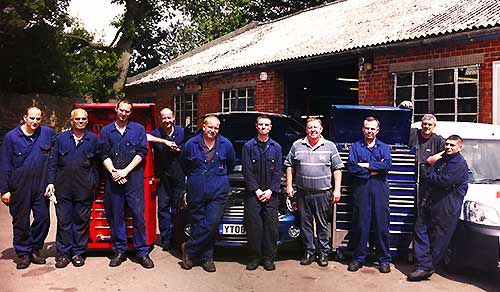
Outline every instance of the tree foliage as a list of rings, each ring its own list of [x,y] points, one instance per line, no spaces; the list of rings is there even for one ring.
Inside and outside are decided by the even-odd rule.
[[[114,23],[120,29],[114,42],[109,46],[94,42],[94,37],[68,16],[67,10],[70,0],[3,0],[0,5],[0,90],[22,93],[43,93],[72,96],[91,97],[96,101],[104,101],[121,96],[126,77],[155,67],[191,50],[196,47],[233,31],[253,21],[268,21],[311,7],[332,1],[324,0],[138,0],[108,0],[126,7],[124,13]]]

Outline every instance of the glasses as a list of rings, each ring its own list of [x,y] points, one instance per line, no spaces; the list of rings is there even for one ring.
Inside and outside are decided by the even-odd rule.
[[[85,117],[81,118],[74,118],[74,120],[80,121],[84,121],[88,119]]]
[[[422,122],[422,125],[428,126],[432,126],[435,124],[428,122]]]
[[[457,145],[453,143],[447,143],[449,142],[445,143],[445,146],[449,146],[454,147]]]
[[[30,120],[35,121],[36,120],[37,121],[41,121],[42,118],[38,117],[29,117]]]
[[[122,109],[118,109],[120,112],[125,113],[129,113],[132,111],[130,110]]]

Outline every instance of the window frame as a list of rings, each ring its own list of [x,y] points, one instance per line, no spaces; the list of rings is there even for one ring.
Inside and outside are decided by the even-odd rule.
[[[244,86],[246,87],[233,88],[221,89],[220,93],[221,95],[221,112],[227,113],[237,111],[255,111],[255,86]],[[244,99],[245,104],[243,109],[239,108],[239,100]],[[237,108],[233,110],[233,103],[235,103]],[[240,92],[244,90],[244,95],[240,96]],[[254,94],[249,94],[250,91]],[[227,100],[227,103],[224,102]]]
[[[420,70],[395,72],[393,75],[394,86],[393,99],[394,105],[397,106],[402,101],[408,98],[398,98],[398,89],[410,88],[410,98],[413,105],[413,112],[412,119],[418,122],[425,113],[431,113],[435,114],[438,120],[451,120],[439,117],[452,117],[451,121],[465,121],[462,117],[472,117],[474,118],[465,120],[478,122],[479,114],[479,98],[480,76],[480,64],[473,64],[467,65],[439,68],[431,68]],[[436,112],[435,107],[437,101],[445,102],[453,99],[453,112]],[[436,86],[448,86],[453,84],[453,97],[442,97],[436,96]],[[435,82],[436,71],[453,70],[452,80],[444,82]],[[459,103],[465,100],[475,100],[475,112],[460,112]],[[465,84],[475,84],[476,87],[475,96],[461,96],[460,86]],[[466,77],[459,78],[459,70],[466,70],[471,69],[476,71],[476,80],[466,80]],[[398,85],[398,77],[404,74],[411,74],[411,84]],[[427,83],[415,84],[415,75],[423,72],[427,72]],[[427,86],[427,98],[416,98],[416,88]],[[427,110],[423,113],[415,113],[415,109],[419,108],[418,103],[423,103],[425,102],[427,106]]]
[[[197,128],[198,111],[197,102],[197,93],[181,93],[173,96],[174,109],[174,113],[176,117],[175,124],[189,129],[193,132],[196,132]],[[189,122],[185,121],[188,116],[190,117]]]

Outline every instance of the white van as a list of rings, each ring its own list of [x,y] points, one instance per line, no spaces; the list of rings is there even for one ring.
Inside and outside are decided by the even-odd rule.
[[[469,165],[469,187],[463,205],[459,223],[445,259],[445,267],[451,272],[458,272],[465,268],[472,268],[491,271],[500,279],[500,125],[463,122],[452,122],[438,121],[434,132],[446,138],[453,134],[461,136],[464,140],[462,154]],[[411,124],[413,128],[420,128],[420,122]]]

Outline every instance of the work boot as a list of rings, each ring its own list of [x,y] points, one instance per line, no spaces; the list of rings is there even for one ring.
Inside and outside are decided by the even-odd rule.
[[[193,266],[193,262],[191,258],[189,256],[186,251],[186,242],[185,242],[181,244],[182,260],[181,266],[183,269],[190,270]]]
[[[420,281],[425,280],[431,277],[431,276],[434,272],[434,270],[432,270],[426,271],[421,269],[417,269],[411,273],[407,276],[407,280],[410,281]]]
[[[32,253],[31,260],[32,263],[42,265],[42,264],[46,264],[46,259],[44,257],[40,256],[40,252],[38,251],[36,251]]]
[[[146,269],[150,269],[154,267],[154,264],[152,260],[149,256],[150,255],[145,255],[143,256],[139,256],[137,259],[138,262],[140,263],[142,267]]]
[[[319,256],[318,261],[318,265],[322,267],[324,267],[328,266],[328,256],[323,254]]]
[[[57,256],[55,260],[56,262],[55,267],[58,268],[64,268],[68,266],[68,264],[72,261],[66,256]]]
[[[315,256],[314,255],[309,253],[305,253],[303,257],[300,261],[300,265],[310,265],[315,260]]]
[[[246,269],[249,270],[253,270],[257,269],[260,264],[260,259],[257,257],[252,257],[248,263],[247,262]]]
[[[16,267],[18,269],[24,269],[28,268],[31,263],[31,256],[29,255],[24,255],[19,257],[19,261],[17,262]]]
[[[214,264],[213,260],[208,260],[202,263],[202,265],[203,270],[205,270],[207,272],[215,272],[216,270],[215,264]]]
[[[110,267],[116,267],[120,265],[125,261],[126,261],[127,257],[125,253],[115,253],[115,254],[111,260],[109,264]]]
[[[389,263],[381,263],[379,266],[379,272],[382,273],[390,273],[391,270],[390,265]]]
[[[74,256],[71,260],[72,264],[76,267],[80,267],[84,265],[85,263],[85,258],[80,255],[76,255],[78,256]]]
[[[274,262],[272,259],[264,259],[263,264],[263,268],[267,271],[272,271],[276,269]]]
[[[362,264],[357,262],[357,261],[352,260],[354,261],[351,261],[348,265],[348,266],[347,270],[351,272],[355,272],[359,270],[362,266]]]

